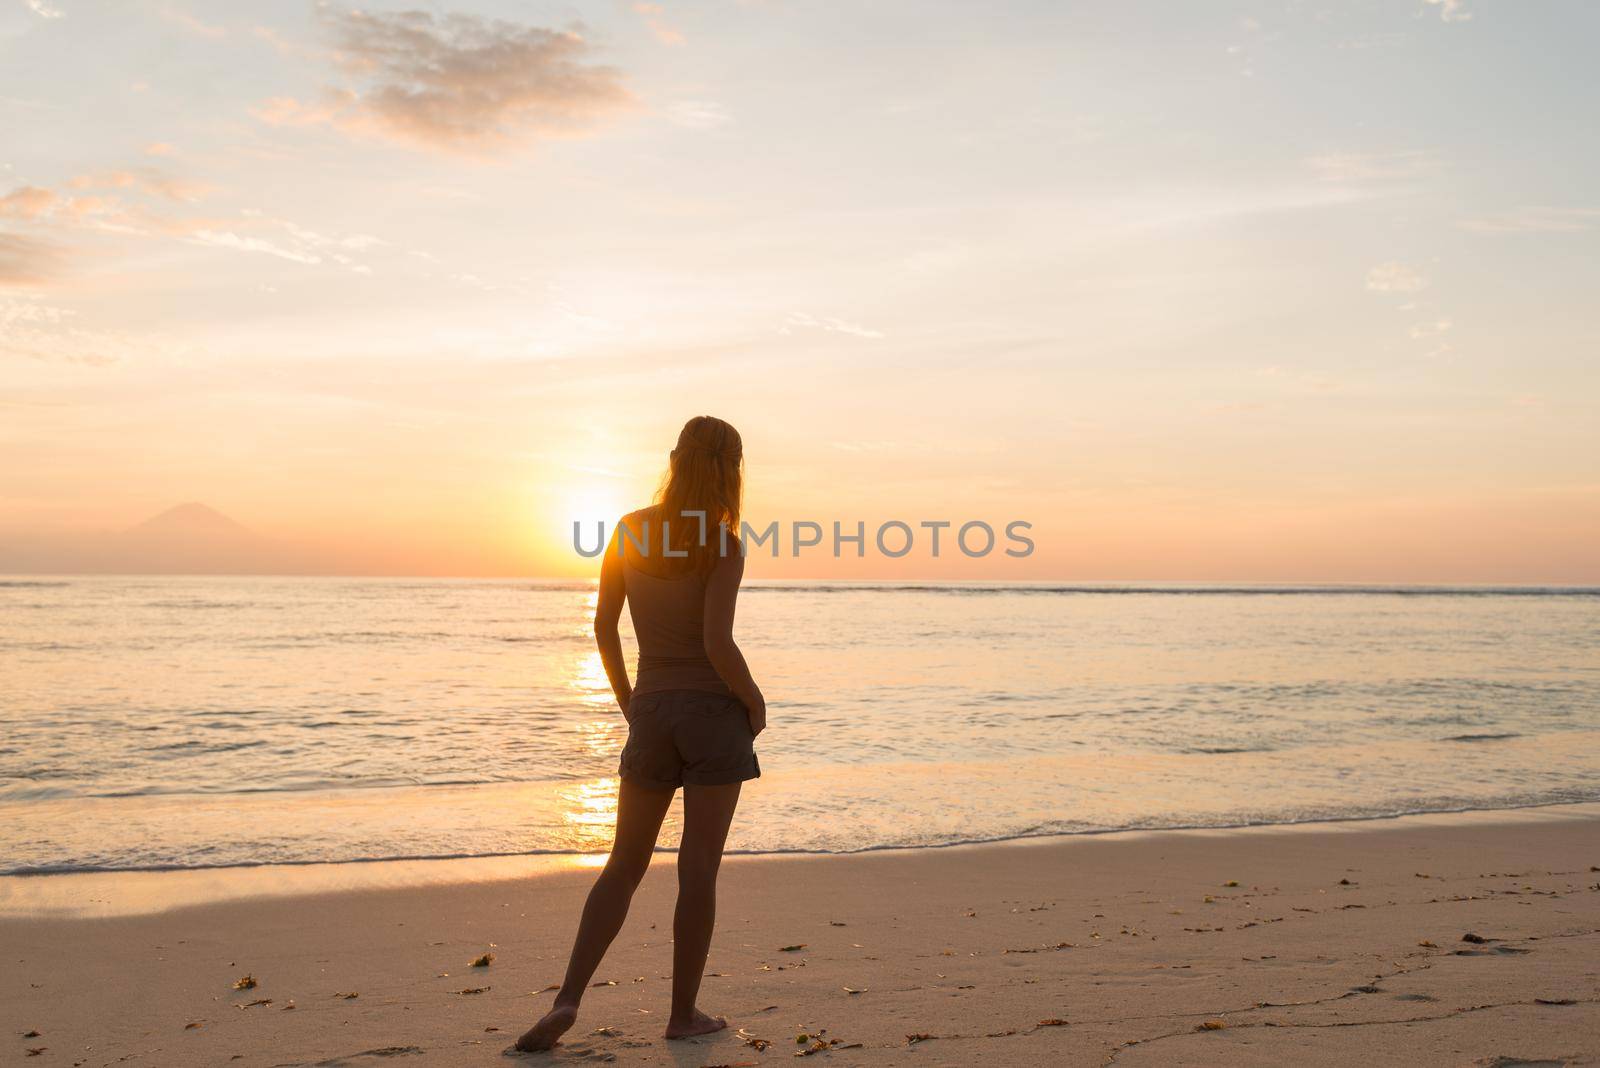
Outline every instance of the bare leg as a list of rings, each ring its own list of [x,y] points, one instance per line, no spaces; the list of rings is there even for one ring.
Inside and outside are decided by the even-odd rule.
[[[518,1039],[515,1048],[525,1051],[549,1050],[575,1022],[581,998],[610,945],[624,923],[634,891],[646,873],[663,819],[674,791],[649,789],[622,781],[619,792],[616,830],[612,850],[605,866],[588,895],[563,984],[556,995],[553,1008],[537,1024]]]
[[[665,1032],[667,1038],[682,1038],[715,1031],[727,1027],[725,1018],[708,1016],[696,1009],[696,1000],[704,972],[715,921],[716,881],[728,830],[739,798],[741,783],[712,786],[685,786],[684,791],[684,830],[678,854],[679,891],[674,920],[674,953],[671,1015]]]

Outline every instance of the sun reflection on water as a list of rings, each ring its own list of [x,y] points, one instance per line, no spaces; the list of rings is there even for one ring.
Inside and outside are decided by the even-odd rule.
[[[573,850],[583,854],[597,854],[601,864],[613,841],[620,780],[614,776],[580,782],[575,789],[560,793],[563,809],[562,816],[566,830],[565,837]],[[586,864],[586,858],[580,858],[578,864]]]

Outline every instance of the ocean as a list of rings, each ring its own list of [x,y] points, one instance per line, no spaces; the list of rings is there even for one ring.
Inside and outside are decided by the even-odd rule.
[[[746,786],[730,841],[731,852],[849,852],[1128,829],[1288,823],[1600,800],[1600,589],[1261,587],[750,582],[740,596],[737,636],[769,701],[770,728],[757,742],[765,777]],[[626,736],[590,636],[595,587],[588,582],[79,576],[0,580],[0,874],[604,852],[615,807],[617,755]],[[675,802],[662,845],[676,841],[679,808]]]

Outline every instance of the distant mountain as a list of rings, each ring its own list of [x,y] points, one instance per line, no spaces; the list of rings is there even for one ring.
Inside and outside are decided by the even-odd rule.
[[[194,502],[177,505],[109,539],[117,570],[168,573],[231,573],[273,570],[274,558],[279,555],[275,545],[207,505]]]
[[[190,502],[175,506],[129,528],[113,532],[70,532],[0,537],[0,573],[239,574],[295,574],[327,572],[330,565],[308,548],[264,537],[206,504]]]
[[[173,537],[250,538],[254,536],[247,528],[207,505],[196,502],[188,502],[173,507],[128,529],[124,534],[131,537]]]

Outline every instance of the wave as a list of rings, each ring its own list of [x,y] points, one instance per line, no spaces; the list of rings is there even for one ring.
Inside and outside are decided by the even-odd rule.
[[[918,593],[958,595],[1199,596],[1390,596],[1413,597],[1537,597],[1600,598],[1600,587],[1576,586],[1421,586],[1399,585],[1216,585],[1120,585],[1005,583],[866,583],[813,582],[776,583],[755,581],[743,584],[740,592],[787,593]]]
[[[1504,812],[1600,803],[1600,791],[1568,791],[1546,797],[1489,799],[1476,803],[1445,804],[1340,812],[1316,812],[1293,816],[1220,819],[1211,821],[1147,820],[1122,825],[1065,829],[1046,826],[993,834],[903,843],[878,843],[855,848],[775,847],[725,850],[725,856],[846,856],[875,853],[955,848],[1059,838],[1077,838],[1115,834],[1207,831],[1393,821],[1409,817]],[[67,862],[0,868],[0,876],[41,876],[74,874],[195,871],[423,861],[479,860],[520,857],[567,857],[603,855],[607,850],[532,849],[504,851],[473,851],[269,859],[226,862],[115,864]],[[656,854],[676,854],[673,847],[656,845]]]

